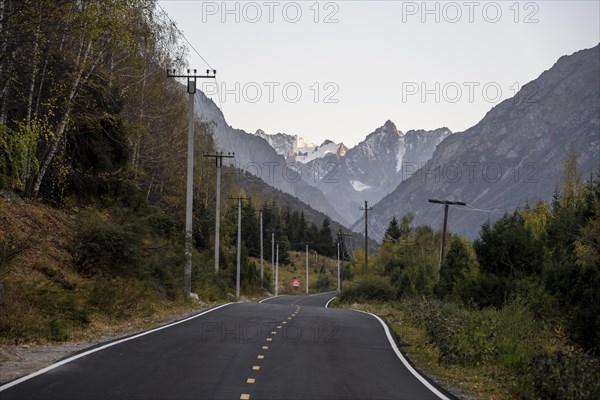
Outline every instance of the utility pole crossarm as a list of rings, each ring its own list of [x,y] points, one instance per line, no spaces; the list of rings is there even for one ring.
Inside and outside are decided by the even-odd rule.
[[[434,199],[429,199],[428,201],[429,203],[442,204],[444,205],[444,216],[442,236],[441,242],[440,264],[440,268],[446,256],[446,239],[447,225],[449,205],[453,205],[466,206],[466,203],[461,201],[440,200]]]
[[[434,199],[429,199],[428,202],[431,203],[441,204],[448,205],[455,205],[466,206],[466,202],[456,201],[443,200],[445,201]]]
[[[187,74],[180,75],[176,74],[176,69],[168,69],[166,70],[167,74],[167,77],[176,78],[215,78],[216,76],[216,70],[212,70],[208,69],[206,71],[206,75],[196,75],[197,69],[190,70],[190,69],[187,70]],[[193,70],[193,74],[189,73]]]
[[[166,72],[168,78],[187,78],[187,90],[189,94],[196,94],[196,79],[216,79],[216,70],[206,70],[206,75],[196,75],[197,71],[196,69],[191,70],[187,68],[187,74],[177,74],[175,69],[167,69]]]

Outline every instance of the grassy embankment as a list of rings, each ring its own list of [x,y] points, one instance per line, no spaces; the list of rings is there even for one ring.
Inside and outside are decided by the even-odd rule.
[[[355,284],[341,296],[341,301],[333,302],[334,306],[365,310],[384,317],[398,336],[401,348],[414,364],[427,375],[435,377],[443,387],[456,388],[455,392],[466,393],[487,399],[597,399],[600,394],[600,371],[597,359],[583,353],[570,345],[559,325],[535,318],[524,303],[512,302],[499,309],[487,308],[483,309],[462,307],[449,302],[423,298],[392,300],[393,293],[387,293],[385,288],[390,286],[381,279],[368,279],[362,284]]]
[[[121,329],[140,329],[155,326],[162,318],[199,309],[199,305],[184,300],[179,291],[179,283],[175,275],[179,258],[174,254],[176,241],[163,234],[152,233],[143,217],[128,215],[120,219],[98,211],[74,212],[70,215],[62,211],[37,203],[3,201],[0,205],[0,293],[0,344],[40,343],[90,339]],[[101,255],[108,248],[106,259]]]

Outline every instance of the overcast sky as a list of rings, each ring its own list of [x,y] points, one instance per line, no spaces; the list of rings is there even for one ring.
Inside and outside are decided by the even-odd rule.
[[[225,118],[233,127],[252,132],[259,128],[269,133],[283,132],[302,136],[318,144],[327,138],[352,147],[390,118],[402,132],[412,129],[433,129],[445,126],[456,132],[465,130],[478,122],[492,106],[514,95],[517,89],[551,67],[560,56],[597,45],[600,41],[600,1],[459,1],[455,2],[367,1],[269,1],[243,2],[160,0],[160,4],[206,61],[217,71],[217,81],[203,81],[204,91],[219,104],[216,94],[218,85]],[[191,49],[189,59],[189,67],[204,71],[208,65]]]

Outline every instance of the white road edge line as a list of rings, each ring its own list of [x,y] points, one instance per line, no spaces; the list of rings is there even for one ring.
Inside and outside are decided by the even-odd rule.
[[[405,358],[398,348],[395,341],[392,336],[388,327],[382,319],[378,316],[369,312],[359,310],[351,309],[354,311],[360,312],[371,316],[375,318],[380,322],[383,327],[389,342],[392,348],[398,357],[402,362],[407,369],[425,386],[438,397],[443,400],[451,400],[443,394],[428,381],[415,370],[412,366]]]
[[[325,305],[325,308],[328,308],[329,304],[335,299],[338,297],[336,296],[335,296],[329,300]]]
[[[272,296],[264,299],[258,302],[259,304],[271,299],[283,296],[285,295],[275,295],[277,296]]]
[[[147,331],[122,339],[112,342],[106,344],[75,355],[71,357],[62,360],[56,363],[32,373],[12,381],[4,385],[0,386],[0,392],[10,388],[23,382],[54,369],[58,367],[88,355],[105,349],[112,346],[131,340],[162,330],[193,319],[229,305],[238,303],[227,303],[210,309],[182,320]]]
[[[303,300],[304,300],[313,296],[326,295],[331,293],[334,291],[329,291],[331,292],[325,292],[321,293],[311,294],[307,296],[303,296],[301,297],[297,300],[290,304],[293,305],[297,305],[295,304]]]

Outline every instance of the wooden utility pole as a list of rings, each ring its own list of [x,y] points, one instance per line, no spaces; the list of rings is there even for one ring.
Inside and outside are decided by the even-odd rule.
[[[213,154],[204,154],[204,157],[211,157],[215,158],[216,166],[217,170],[216,193],[216,201],[215,224],[215,251],[214,255],[215,263],[215,273],[218,273],[219,269],[220,243],[220,209],[221,203],[220,199],[221,185],[221,176],[222,158],[233,158],[236,153],[230,153],[228,152],[226,156],[222,152]]]
[[[363,209],[361,206],[360,210],[364,210],[365,214],[364,216],[365,224],[365,275],[367,274],[368,270],[368,211],[373,209],[368,207],[368,201],[365,200],[365,205]]]
[[[444,200],[428,199],[429,203],[442,204],[444,205],[444,217],[441,244],[440,267],[445,259],[446,253],[446,240],[447,224],[449,205],[453,205],[466,206],[466,202]]]
[[[167,77],[176,78],[187,78],[187,91],[189,95],[188,124],[187,162],[186,200],[185,235],[185,254],[186,262],[184,268],[184,293],[186,298],[190,298],[191,290],[192,252],[192,219],[193,197],[193,172],[194,150],[194,96],[196,92],[196,80],[200,78],[215,78],[216,74],[216,70],[207,70],[205,75],[196,75],[196,69],[193,70],[193,74],[188,68],[186,75],[176,75],[176,70],[166,69]]]

